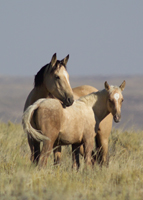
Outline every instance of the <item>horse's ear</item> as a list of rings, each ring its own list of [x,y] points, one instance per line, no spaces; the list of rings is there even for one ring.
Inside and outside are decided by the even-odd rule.
[[[106,90],[109,91],[110,89],[110,87],[108,83],[107,82],[106,80],[104,84]]]
[[[119,87],[121,90],[122,92],[124,90],[126,83],[125,79]]]
[[[61,63],[66,66],[67,63],[69,59],[69,53],[65,58],[61,60]]]
[[[57,59],[56,52],[52,57],[51,62],[50,61],[52,68],[56,63]]]

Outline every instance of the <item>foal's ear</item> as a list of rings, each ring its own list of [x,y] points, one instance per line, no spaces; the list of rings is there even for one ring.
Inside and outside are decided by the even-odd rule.
[[[53,67],[56,63],[57,59],[56,52],[52,57],[51,62],[51,66]]]
[[[69,53],[65,58],[61,60],[61,63],[66,66],[67,63],[69,59]]]
[[[110,89],[110,87],[108,83],[107,82],[106,80],[104,84],[106,90],[109,91]]]
[[[121,90],[122,92],[124,90],[126,83],[125,79],[119,87]]]

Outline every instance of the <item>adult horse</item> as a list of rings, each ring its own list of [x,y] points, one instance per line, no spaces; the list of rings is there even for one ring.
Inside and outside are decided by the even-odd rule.
[[[74,100],[73,97],[73,92],[70,85],[69,80],[69,76],[66,69],[66,65],[68,61],[69,57],[69,55],[67,55],[64,59],[60,60],[57,60],[56,53],[52,56],[51,62],[42,67],[38,72],[35,77],[34,83],[34,87],[28,96],[24,107],[24,111],[25,111],[27,107],[34,103],[37,100],[41,98],[50,98],[50,97],[59,99],[63,104],[65,106],[71,106]],[[28,142],[30,147],[31,153],[31,159],[34,163],[35,159],[35,154],[34,156],[35,149],[37,145],[37,141],[33,138],[29,137],[29,133],[28,136]]]
[[[94,139],[100,123],[109,113],[112,113],[115,122],[119,122],[121,115],[121,108],[123,100],[122,92],[125,87],[125,81],[118,87],[116,86],[109,86],[107,82],[105,82],[105,89],[82,97],[74,102],[70,107],[63,108],[61,104],[58,100],[54,99],[41,99],[37,101],[26,110],[23,115],[22,122],[24,130],[33,138],[37,141],[38,144],[35,152],[34,152],[37,156],[36,160],[40,167],[46,166],[48,156],[49,156],[53,148],[55,148],[59,145],[66,145],[73,144],[73,162],[77,162],[76,163],[79,168],[79,154],[77,151],[78,147],[82,144],[84,144],[85,160],[86,164],[91,165],[91,154],[93,149],[94,143]],[[43,141],[42,151],[40,153],[40,141]]]

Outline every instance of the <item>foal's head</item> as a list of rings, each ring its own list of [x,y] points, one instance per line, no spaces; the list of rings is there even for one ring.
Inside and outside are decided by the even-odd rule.
[[[123,82],[119,87],[115,86],[109,86],[106,80],[105,85],[105,89],[106,89],[108,93],[107,104],[108,111],[112,113],[114,121],[117,122],[119,122],[121,117],[121,108],[123,100],[123,98],[122,91],[124,90],[126,83],[124,80]]]
[[[49,92],[56,98],[62,101],[65,106],[69,106],[72,105],[73,101],[74,101],[72,89],[70,85],[69,78],[69,76],[66,69],[66,65],[68,61],[69,57],[69,55],[67,55],[64,59],[60,60],[57,60],[56,53],[52,56],[51,62],[43,67],[40,71],[39,71],[35,77],[35,84],[37,79],[37,83],[39,82],[38,81],[40,78],[40,85],[44,85],[48,91]],[[40,72],[41,70],[41,76],[42,74],[41,79],[40,76]],[[39,77],[38,75],[39,73]],[[37,86],[39,85],[37,84]],[[37,75],[37,78],[36,77]],[[36,84],[35,85],[36,86]]]

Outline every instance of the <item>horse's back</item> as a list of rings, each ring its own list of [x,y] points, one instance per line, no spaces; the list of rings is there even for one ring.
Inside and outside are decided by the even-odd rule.
[[[82,96],[88,95],[89,94],[93,92],[95,92],[99,91],[95,88],[89,85],[81,85],[83,86],[76,87],[72,89],[74,94],[74,98],[77,99]]]
[[[39,106],[35,113],[34,119],[36,124],[36,128],[42,131],[44,135],[48,135],[46,134],[54,131],[59,132],[61,125],[62,118],[63,112],[63,108],[59,100],[53,99],[45,99]]]
[[[24,108],[24,112],[27,108],[27,107],[31,105],[39,99],[43,98],[47,98],[45,99],[49,98],[53,98],[52,94],[49,93],[45,91],[46,90],[42,88],[44,87],[34,87],[29,94],[26,100]]]

